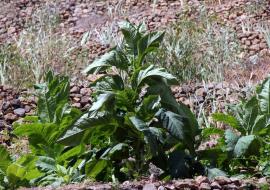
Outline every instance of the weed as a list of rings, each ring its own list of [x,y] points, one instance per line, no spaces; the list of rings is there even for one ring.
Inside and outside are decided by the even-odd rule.
[[[196,80],[203,81],[201,80],[210,81],[223,81],[226,69],[240,65],[240,61],[237,55],[240,53],[240,46],[235,34],[232,29],[218,24],[218,20],[214,16],[210,16],[206,13],[206,9],[202,7],[201,11],[195,19],[188,16],[187,12],[181,16],[180,20],[170,28],[168,30],[163,43],[162,49],[154,58],[157,63],[168,68],[171,72],[177,76],[180,81]]]
[[[263,35],[265,40],[267,43],[269,49],[270,47],[270,28],[269,24],[264,23],[266,24],[261,24],[260,28],[259,26],[259,30]]]
[[[26,65],[33,74],[34,82],[37,84],[43,81],[43,78],[46,70],[51,69],[58,70],[58,72],[62,72],[67,73],[72,69],[72,65],[69,65],[69,60],[72,47],[73,47],[72,40],[67,37],[67,36],[56,33],[56,27],[58,23],[58,11],[55,7],[50,4],[46,5],[48,6],[43,7],[35,12],[32,17],[32,20],[27,23],[28,27],[23,31],[22,31],[16,44],[19,52],[23,59]]]

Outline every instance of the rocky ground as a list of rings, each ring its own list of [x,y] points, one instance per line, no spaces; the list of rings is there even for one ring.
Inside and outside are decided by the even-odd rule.
[[[133,182],[127,181],[121,184],[117,184],[107,183],[106,184],[100,183],[90,183],[86,182],[83,184],[76,184],[64,186],[58,189],[65,190],[110,190],[114,189],[129,190],[221,190],[219,189],[226,190],[241,190],[248,189],[257,190],[262,189],[265,184],[269,183],[266,178],[257,179],[241,180],[234,178],[221,177],[217,177],[211,180],[203,176],[199,176],[194,179],[174,180],[167,182],[143,180]],[[54,188],[31,188],[31,190],[51,190]],[[23,188],[22,190],[27,190]]]
[[[174,95],[178,102],[182,102],[191,108],[195,112],[198,117],[201,114],[206,114],[206,116],[216,111],[221,111],[226,109],[226,105],[232,103],[236,103],[240,99],[246,97],[251,94],[251,89],[223,82],[223,83],[200,84],[192,85],[183,85],[180,87],[177,86],[172,89]],[[1,135],[1,131],[6,133],[12,130],[12,123],[27,115],[33,115],[35,112],[37,98],[34,95],[25,89],[25,90],[18,92],[13,88],[9,88],[4,86],[0,86],[0,143],[4,143],[10,146],[10,139],[5,135]],[[70,99],[73,106],[82,110],[83,111],[90,107],[92,102],[90,97],[92,92],[87,83],[83,83],[79,84],[71,83],[70,92]]]
[[[93,31],[90,39],[88,45],[90,57],[94,57],[98,54],[101,54],[106,48],[106,44],[102,43],[99,37],[100,32],[110,29],[114,32],[117,21],[124,19],[128,19],[133,22],[138,22],[145,21],[150,29],[157,28],[166,28],[169,23],[176,22],[182,12],[188,8],[182,7],[179,0],[159,0],[153,3],[153,1],[135,0],[118,1],[114,0],[109,1],[77,0],[59,0],[51,3],[52,8],[59,10],[61,22],[59,31],[64,32],[77,38],[81,38],[82,34],[88,31]],[[270,20],[270,3],[266,1],[260,1],[256,5],[256,9],[252,9],[250,5],[253,0],[231,0],[213,4],[208,1],[203,1],[207,8],[209,15],[216,15],[219,19],[220,24],[224,24],[232,27],[236,32],[238,38],[241,42],[244,54],[242,56],[247,58],[255,54],[265,55],[269,54],[269,49],[260,29],[260,24],[269,24]],[[0,43],[3,43],[20,33],[35,10],[40,7],[49,2],[49,0],[42,1],[38,0],[4,0],[0,2]],[[195,10],[192,10],[190,14],[197,14],[202,8],[202,1],[194,0],[188,0],[187,4],[191,5]]]

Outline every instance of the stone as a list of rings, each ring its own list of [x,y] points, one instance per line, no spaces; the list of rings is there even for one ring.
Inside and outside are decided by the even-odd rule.
[[[31,107],[29,105],[25,105],[25,107],[24,108],[26,113],[30,112],[31,111]]]
[[[158,189],[159,190],[165,190],[167,189],[163,186],[159,186]]]
[[[82,96],[84,97],[81,97],[80,103],[83,105],[87,105],[85,104],[89,103],[90,97],[86,96]]]
[[[202,88],[197,89],[195,93],[197,97],[198,96],[202,96],[203,97],[207,95],[207,94],[206,90],[202,87]]]
[[[235,177],[232,177],[230,178],[232,183],[238,186],[242,185],[241,184],[241,182],[239,178]]]
[[[15,114],[20,117],[26,116],[25,115],[25,111],[26,113],[25,109],[22,108],[18,108],[14,110],[14,114]]]
[[[80,90],[80,94],[84,96],[84,95],[88,95],[88,97],[91,93],[91,89],[89,88],[81,88]]]
[[[100,184],[96,185],[90,186],[89,187],[87,186],[88,187],[83,189],[94,190],[111,190],[112,189],[111,185],[107,184]]]
[[[221,189],[221,185],[220,187],[219,183],[215,182],[212,182],[210,186],[212,187],[210,188],[217,189]]]
[[[190,179],[186,179],[184,180],[179,180],[174,183],[174,186],[178,189],[190,188],[193,189],[198,189],[198,187],[195,180]]]
[[[13,113],[9,113],[5,115],[4,118],[6,121],[11,122],[15,121],[18,117],[14,114]]]
[[[216,182],[221,185],[226,185],[231,183],[231,179],[225,176],[218,176],[213,180]]]
[[[237,190],[241,188],[239,187],[234,184],[226,184],[228,185],[225,185],[224,184],[223,189],[228,190]]]
[[[260,49],[260,45],[258,44],[253,44],[255,45],[251,45],[250,48],[251,50],[255,51],[259,51]]]
[[[75,97],[74,96],[73,101],[77,103],[80,102],[81,99],[79,97]]]
[[[73,107],[77,108],[81,108],[81,103],[76,103],[72,104]]]
[[[198,178],[197,176],[195,180],[196,182],[196,183],[200,185],[202,183],[209,183],[209,179],[205,176],[198,176]]]
[[[14,99],[10,101],[11,105],[15,108],[19,108],[21,106],[21,102],[20,99]]]
[[[2,110],[5,111],[10,107],[11,104],[8,100],[6,103],[5,101],[2,105]]]
[[[266,178],[267,177],[263,177],[259,179],[258,182],[260,184],[268,184],[268,182]]]
[[[70,93],[80,93],[80,88],[77,86],[75,86],[70,89]]]
[[[16,32],[16,28],[15,27],[11,27],[7,29],[9,30],[6,32],[10,35]]]
[[[154,184],[150,183],[152,184],[147,184],[143,186],[143,190],[157,190],[157,189]]]
[[[201,183],[199,187],[199,190],[211,190],[211,185],[210,187],[209,183]]]

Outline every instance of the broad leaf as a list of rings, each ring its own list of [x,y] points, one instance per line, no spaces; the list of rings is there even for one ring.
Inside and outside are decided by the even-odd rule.
[[[166,129],[170,134],[178,139],[187,146],[192,153],[194,153],[195,152],[194,147],[195,138],[196,134],[194,134],[193,128],[194,127],[190,125],[188,118],[185,117],[178,114],[174,113],[170,111],[166,111],[163,109],[161,109],[158,113],[157,115],[164,129]]]
[[[240,138],[239,139],[236,144],[234,150],[234,154],[236,157],[247,156],[253,155],[257,155],[259,154],[260,144],[256,136],[252,135],[247,135],[249,136],[244,136]]]
[[[108,165],[108,161],[107,160],[99,159],[100,160],[93,159],[95,160],[91,160],[87,162],[86,167],[86,173],[87,177],[94,179],[105,169],[106,169],[107,165]]]
[[[61,119],[59,117],[62,110],[66,105],[68,101],[69,95],[69,91],[70,85],[69,80],[67,77],[55,76],[50,76],[53,74],[49,73],[47,75],[47,82],[45,86],[40,90],[39,97],[37,104],[38,115],[41,121],[45,123],[46,122],[53,122],[58,123]]]
[[[12,161],[8,151],[7,152],[6,148],[1,145],[0,146],[0,171],[1,169],[4,173],[5,172],[7,168],[11,163]]]
[[[122,52],[116,49],[114,49],[109,52],[103,55],[88,66],[83,72],[83,73],[90,74],[97,74],[99,71],[104,70],[110,67],[114,66],[119,69],[123,70],[127,70],[127,69],[129,65],[128,59],[126,57]]]
[[[141,86],[149,80],[154,79],[165,79],[172,84],[177,84],[177,79],[172,75],[166,72],[165,69],[161,68],[154,68],[154,66],[152,65],[150,66],[144,70],[141,70],[138,75],[137,78],[137,87]]]
[[[55,171],[56,169],[56,161],[52,158],[44,156],[40,156],[37,162],[36,161],[36,166],[42,171],[46,172],[51,171]]]
[[[115,95],[112,93],[108,93],[110,92],[103,94],[101,94],[99,95],[96,102],[94,102],[92,106],[89,110],[90,114],[92,111],[94,114],[98,112],[96,111],[99,111],[104,105],[105,104],[113,99]]]
[[[261,111],[264,113],[269,115],[270,113],[270,78],[266,78],[268,79],[265,79],[261,86],[258,88],[257,92],[258,96],[258,100],[260,107]]]
[[[211,135],[221,135],[223,136],[225,132],[224,131],[224,130],[217,128],[212,127],[208,128],[203,128],[202,133],[202,137],[206,139],[209,138],[210,138]]]
[[[231,130],[229,129],[225,131],[225,140],[227,148],[227,151],[230,152],[234,151],[235,146],[239,138],[240,137]]]
[[[228,114],[218,113],[214,113],[216,114],[212,114],[212,117],[215,121],[222,122],[230,126],[235,129],[244,134],[245,132],[245,131],[240,125],[237,119],[234,117]]]

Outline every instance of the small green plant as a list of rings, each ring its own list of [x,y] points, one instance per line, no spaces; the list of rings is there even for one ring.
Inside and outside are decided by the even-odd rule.
[[[70,146],[82,143],[90,144],[95,153],[86,164],[86,175],[91,178],[99,180],[118,180],[122,181],[128,178],[135,178],[145,174],[149,168],[149,164],[152,163],[163,170],[165,176],[169,175],[172,177],[191,177],[197,172],[201,172],[198,167],[201,164],[196,160],[195,145],[196,141],[195,138],[200,132],[196,119],[188,108],[182,104],[178,104],[172,94],[170,88],[170,84],[176,84],[176,78],[167,72],[162,68],[157,68],[149,62],[146,61],[146,56],[157,50],[164,36],[164,32],[154,32],[146,33],[144,25],[135,26],[128,22],[121,22],[120,27],[124,40],[121,46],[114,48],[96,60],[83,71],[88,74],[94,74],[101,73],[105,74],[91,85],[95,92],[95,101],[89,111],[80,117],[59,140],[59,142]]]
[[[259,172],[257,168],[261,159],[266,155],[269,136],[270,125],[269,121],[270,117],[270,78],[267,78],[257,89],[255,96],[251,97],[248,101],[244,101],[232,107],[231,110],[232,114],[215,113],[211,116],[215,121],[222,122],[230,126],[232,128],[226,130],[224,134],[224,138],[221,140],[224,145],[225,146],[223,150],[228,153],[223,161],[231,159],[231,165],[236,164],[231,172],[240,172],[233,169],[237,170],[242,167],[249,169],[248,174]]]
[[[15,123],[13,133],[18,137],[27,137],[29,142],[30,150],[28,154],[22,155],[17,159],[11,159],[11,158],[5,149],[1,148],[1,150],[5,156],[1,157],[1,161],[4,165],[1,169],[1,179],[5,181],[2,183],[11,189],[14,189],[20,186],[43,185],[50,185],[56,187],[62,184],[81,181],[84,177],[81,167],[84,167],[81,163],[85,162],[83,157],[79,158],[81,156],[85,153],[86,149],[84,145],[80,145],[75,147],[66,147],[56,143],[57,140],[77,118],[81,115],[80,111],[70,106],[68,102],[69,100],[69,80],[67,77],[55,76],[50,70],[46,76],[46,83],[35,86],[38,90],[38,97],[37,116],[31,116],[25,117],[22,123]]]

